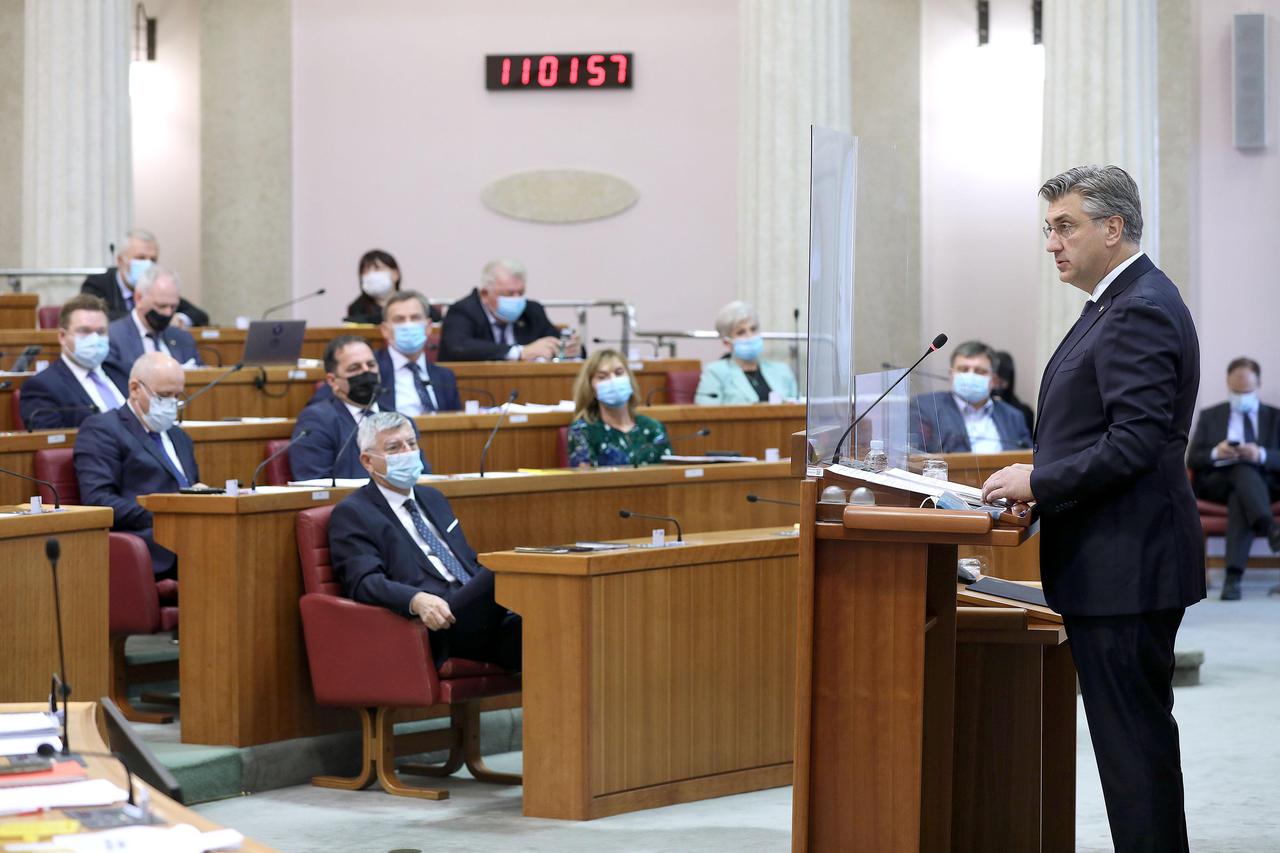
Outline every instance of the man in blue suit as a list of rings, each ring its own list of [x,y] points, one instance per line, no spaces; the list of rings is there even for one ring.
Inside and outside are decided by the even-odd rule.
[[[144,353],[161,352],[170,355],[184,367],[202,365],[194,339],[188,331],[170,323],[179,305],[178,279],[176,273],[155,263],[142,273],[134,288],[135,308],[109,325],[110,349],[107,361],[126,374],[136,359]]]
[[[1018,509],[1034,499],[1041,510],[1041,575],[1048,604],[1062,614],[1077,671],[1116,851],[1186,851],[1188,847],[1178,728],[1172,713],[1175,638],[1186,608],[1205,597],[1203,535],[1184,461],[1199,384],[1199,347],[1193,320],[1175,285],[1141,251],[1142,219],[1138,188],[1130,176],[1117,166],[1082,166],[1048,180],[1039,191],[1048,204],[1044,231],[1061,280],[1091,294],[1080,316],[1049,361],[1041,382],[1032,466],[1011,466],[992,475],[983,487],[986,499],[1006,499]]]
[[[431,328],[429,306],[426,299],[417,291],[400,291],[391,295],[383,307],[383,321],[379,327],[387,346],[376,354],[380,373],[384,382],[384,393],[379,402],[383,408],[411,416],[441,411],[454,411],[462,409],[454,373],[450,369],[433,364],[426,358],[426,348]]]
[[[317,394],[298,416],[288,452],[292,479],[303,480],[331,477],[362,480],[367,477],[352,436],[359,422],[373,414],[389,410],[384,406],[388,395],[379,393],[382,387],[378,362],[364,338],[352,335],[340,335],[327,345],[323,356],[329,395]],[[431,471],[424,458],[424,470]]]
[[[152,535],[152,514],[137,503],[137,496],[201,485],[192,440],[175,424],[178,400],[184,389],[183,369],[173,358],[163,353],[149,353],[135,361],[128,380],[128,402],[115,410],[91,416],[81,424],[74,450],[74,464],[82,500],[86,505],[109,506],[114,512],[113,530],[131,532],[144,538],[151,554],[153,570],[158,577],[176,577],[176,554],[154,542]]]
[[[368,417],[358,429],[359,460],[372,480],[334,508],[330,521],[329,542],[333,568],[349,599],[386,608],[402,616],[420,619],[429,628],[433,657],[438,665],[451,656],[488,662],[516,671],[521,666],[521,620],[494,601],[494,575],[479,563],[445,497],[436,489],[414,485],[423,468],[412,423],[400,413],[384,412]]]
[[[1031,438],[1025,418],[1015,407],[992,397],[995,357],[993,350],[980,341],[968,341],[957,346],[952,353],[950,373],[951,389],[918,396],[911,401],[910,428],[913,445],[929,453],[950,453],[963,452],[990,453],[1031,447]]]
[[[65,302],[60,310],[58,336],[61,349],[61,357],[21,387],[20,410],[23,422],[28,429],[73,429],[92,414],[114,410],[126,402],[127,376],[104,362],[109,350],[106,306],[98,297],[81,293]]]

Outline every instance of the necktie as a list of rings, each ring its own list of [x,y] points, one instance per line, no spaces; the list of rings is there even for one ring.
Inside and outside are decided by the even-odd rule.
[[[120,405],[110,386],[101,378],[96,370],[88,372],[88,377],[97,390],[102,401],[104,407],[103,411],[111,411],[115,409]]]
[[[157,334],[153,333],[147,333],[146,338],[150,340],[152,344],[152,351],[157,352],[162,352]]]
[[[1256,443],[1256,432],[1253,423],[1251,413],[1242,413],[1243,425],[1243,435],[1245,444],[1251,444]]]
[[[408,511],[415,528],[422,538],[427,544],[432,554],[436,556],[444,565],[447,570],[460,582],[465,583],[471,579],[471,575],[442,540],[434,533],[423,517],[415,501],[412,496],[404,502],[404,506]]]
[[[1084,305],[1081,312],[1080,317],[1077,319],[1082,319],[1095,307],[1096,303],[1092,300],[1088,300]]]
[[[148,431],[147,435],[157,447],[164,462],[169,471],[175,476],[180,488],[190,488],[190,482],[184,474],[177,467],[170,458],[165,450],[161,434],[157,432]]]
[[[424,411],[436,411],[438,407],[433,399],[431,390],[423,375],[421,366],[416,362],[409,362],[405,365],[412,373],[414,377],[414,385]]]

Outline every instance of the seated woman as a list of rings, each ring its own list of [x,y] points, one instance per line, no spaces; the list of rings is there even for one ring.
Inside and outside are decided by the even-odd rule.
[[[358,266],[361,295],[348,306],[344,322],[378,325],[383,322],[383,308],[392,293],[401,289],[401,271],[395,258],[388,252],[378,249],[368,251],[361,257]],[[440,322],[443,314],[437,306],[430,306],[430,317],[433,322]]]
[[[577,414],[568,431],[569,463],[571,467],[620,466],[655,463],[671,451],[664,425],[651,418],[636,414],[635,388],[627,363],[620,353],[613,350],[600,350],[591,355],[584,364],[575,383],[574,396]]]
[[[772,390],[785,399],[793,399],[799,396],[796,380],[789,366],[782,362],[760,360],[764,344],[757,313],[748,303],[735,301],[723,307],[717,315],[716,328],[728,352],[719,360],[703,368],[695,396],[695,403],[717,405],[768,402]]]

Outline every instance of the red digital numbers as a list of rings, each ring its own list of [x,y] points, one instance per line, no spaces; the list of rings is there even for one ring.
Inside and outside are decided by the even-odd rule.
[[[486,57],[486,88],[493,91],[535,89],[589,88],[601,89],[633,88],[633,56],[629,53],[590,53],[586,54],[564,54],[490,55]],[[513,73],[518,64],[519,74]]]

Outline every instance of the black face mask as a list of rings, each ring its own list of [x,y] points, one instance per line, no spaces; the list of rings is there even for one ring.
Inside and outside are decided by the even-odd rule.
[[[148,325],[154,332],[158,333],[162,332],[167,328],[171,321],[173,315],[165,315],[161,314],[152,308],[146,313],[145,318]]]
[[[360,406],[367,406],[374,399],[375,389],[379,382],[379,374],[373,370],[347,377],[348,389],[347,395],[353,404]]]

